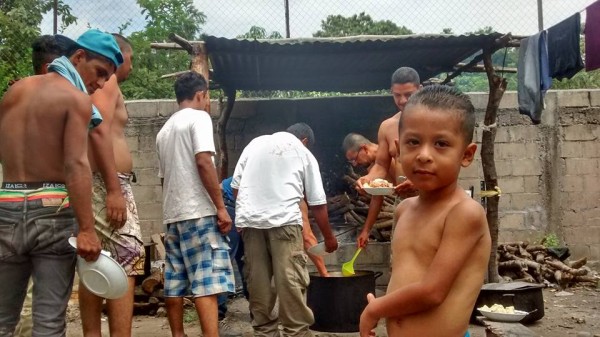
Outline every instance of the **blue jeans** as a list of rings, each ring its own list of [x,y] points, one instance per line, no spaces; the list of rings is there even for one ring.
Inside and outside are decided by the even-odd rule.
[[[68,302],[71,294],[76,260],[75,250],[68,244],[68,238],[77,233],[78,227],[71,207],[60,210],[58,206],[44,206],[48,199],[0,202],[0,286],[0,337],[11,337],[17,324],[26,293],[29,277],[33,278],[33,336],[65,336],[66,332],[65,315]]]
[[[233,221],[232,228],[228,235],[230,248],[230,255],[232,259],[234,259],[237,265],[238,271],[241,276],[244,295],[248,299],[248,293],[246,287],[246,282],[244,281],[242,272],[244,264],[243,258],[244,252],[243,242],[235,226],[235,204],[225,199],[226,208],[230,216]],[[227,307],[228,293],[222,293],[217,296],[218,305],[219,319],[223,319],[227,311]]]

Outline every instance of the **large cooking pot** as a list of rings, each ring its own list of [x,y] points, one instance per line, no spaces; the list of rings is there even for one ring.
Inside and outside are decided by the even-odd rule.
[[[528,312],[530,313],[521,320],[521,323],[530,323],[541,319],[544,315],[544,306],[542,289],[543,285],[524,282],[512,282],[508,283],[493,283],[483,284],[475,306],[472,317],[480,314],[476,308],[478,308],[484,305],[491,306],[494,304],[500,304],[504,306],[514,306],[515,310],[519,310]]]
[[[307,293],[307,304],[312,310],[315,318],[315,322],[311,327],[313,330],[325,332],[358,332],[360,316],[367,304],[366,296],[369,292],[375,294],[375,280],[383,274],[379,272],[361,270],[357,270],[355,275],[351,276],[343,276],[341,272],[330,272],[330,277],[323,277],[316,273],[310,273],[310,283]]]

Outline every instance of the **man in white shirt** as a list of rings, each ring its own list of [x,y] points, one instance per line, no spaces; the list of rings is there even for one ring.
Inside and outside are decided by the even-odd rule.
[[[325,239],[326,251],[331,252],[337,249],[338,243],[329,226],[326,200],[318,164],[315,158],[306,146],[314,144],[313,130],[305,123],[298,123],[289,127],[286,131],[258,137],[251,141],[243,151],[235,169],[231,186],[237,192],[236,207],[236,226],[241,229],[245,250],[245,270],[247,285],[250,296],[250,310],[253,317],[252,323],[256,336],[279,336],[278,322],[283,325],[282,336],[313,336],[308,327],[314,323],[314,317],[305,300],[309,277],[306,265],[308,259],[303,247],[302,226],[303,222],[299,202],[305,198]],[[274,307],[277,297],[279,301],[278,315]]]
[[[164,292],[167,314],[173,337],[183,337],[183,298],[191,289],[203,336],[208,337],[219,337],[218,326],[217,294],[235,291],[233,272],[229,256],[229,248],[225,236],[231,228],[232,221],[225,207],[213,159],[215,151],[212,122],[211,118],[207,112],[202,110],[208,97],[206,80],[199,73],[191,72],[180,76],[175,83],[175,91],[180,110],[173,114],[158,133],[156,142],[159,161],[159,176],[163,185],[163,222],[166,227],[165,245],[166,251],[165,281]]]

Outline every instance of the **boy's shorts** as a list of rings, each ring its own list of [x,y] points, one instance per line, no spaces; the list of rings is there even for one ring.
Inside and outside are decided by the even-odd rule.
[[[100,175],[96,173],[93,178],[93,195],[92,200],[96,231],[102,244],[102,249],[108,251],[111,255],[125,270],[128,276],[144,275],[144,271],[145,251],[141,237],[138,214],[131,187],[130,181],[131,175],[127,174],[118,173],[121,190],[126,204],[127,220],[124,226],[119,229],[113,228],[107,219],[106,212],[106,197],[107,193],[105,185]]]
[[[202,218],[186,220],[168,224],[164,241],[166,253],[164,297],[182,297],[190,294],[196,297],[213,295],[225,292],[235,292],[234,278],[229,253],[229,246],[227,242],[227,236],[223,236],[218,230],[216,216],[210,216]]]

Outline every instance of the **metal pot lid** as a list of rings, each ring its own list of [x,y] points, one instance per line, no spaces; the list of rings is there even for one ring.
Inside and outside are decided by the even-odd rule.
[[[500,283],[492,283],[484,284],[481,288],[481,290],[491,290],[508,291],[517,290],[532,289],[543,288],[544,285],[519,281],[518,282]]]

